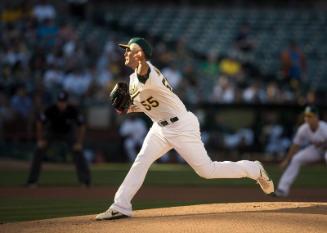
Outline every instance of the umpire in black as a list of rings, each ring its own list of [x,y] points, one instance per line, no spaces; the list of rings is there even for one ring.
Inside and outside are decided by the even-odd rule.
[[[41,168],[41,164],[45,154],[47,151],[49,144],[60,141],[67,143],[73,153],[73,158],[76,168],[78,179],[81,184],[86,186],[90,186],[90,173],[88,165],[83,153],[83,144],[85,132],[85,124],[84,117],[80,114],[78,109],[76,106],[69,104],[68,99],[69,97],[67,92],[61,91],[58,95],[56,103],[45,109],[45,111],[40,114],[37,121],[36,126],[37,147],[31,164],[30,173],[27,182],[27,186],[36,186],[37,184]]]

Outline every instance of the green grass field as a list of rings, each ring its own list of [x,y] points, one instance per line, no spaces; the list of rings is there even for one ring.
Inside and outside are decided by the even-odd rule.
[[[16,196],[2,197],[0,201],[0,222],[7,222],[29,220],[68,216],[92,214],[96,213],[108,206],[113,197],[92,199],[70,198],[51,198],[39,196],[40,197],[24,197],[24,195]],[[195,173],[188,165],[166,164],[154,164],[149,171],[145,181],[144,186],[179,186],[206,187],[219,186],[223,187],[228,186],[249,187],[257,185],[253,181],[246,179],[226,179],[206,180],[198,177]],[[93,165],[91,170],[92,176],[92,186],[95,187],[117,186],[121,183],[131,164],[104,164],[94,166]],[[73,166],[59,166],[49,169],[44,169],[40,178],[40,187],[46,187],[65,186],[70,187],[79,185],[76,180],[76,174]],[[320,188],[327,187],[327,179],[326,166],[322,165],[315,165],[303,168],[294,185],[296,187],[313,187]],[[13,188],[24,185],[28,172],[27,168],[1,167],[0,174],[0,190],[6,188]],[[208,203],[206,200],[195,200],[192,202],[179,202],[168,200],[151,200],[147,201],[141,200],[133,203],[135,209],[156,208],[160,207]],[[265,166],[276,184],[281,174],[281,170],[275,166]]]
[[[154,164],[151,167],[147,175],[144,185],[152,185],[163,186],[167,185],[202,186],[214,186],[218,185],[235,186],[246,186],[253,185],[252,181],[245,179],[219,179],[207,180],[200,177],[187,165],[175,164]],[[93,186],[119,185],[127,173],[130,167],[130,164],[103,164],[99,165],[93,165],[91,169]],[[78,185],[74,168],[73,166],[59,166],[48,170],[44,169],[41,174],[40,179],[40,185],[45,186],[74,186]],[[304,187],[327,187],[327,179],[326,166],[322,164],[318,165],[303,167],[294,185]],[[4,168],[2,167],[0,171],[0,187],[22,186],[26,180],[28,173],[28,169],[16,168]],[[265,166],[271,177],[276,182],[279,178],[282,171],[275,165]]]

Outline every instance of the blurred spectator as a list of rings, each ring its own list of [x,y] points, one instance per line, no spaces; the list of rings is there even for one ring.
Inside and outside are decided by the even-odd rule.
[[[266,102],[269,103],[281,103],[283,101],[282,94],[281,90],[279,88],[277,83],[273,81],[272,81],[268,83],[266,87]]]
[[[241,25],[237,34],[234,40],[235,46],[240,52],[245,53],[251,52],[255,47],[255,43],[251,37],[251,27],[249,23],[246,22]]]
[[[47,19],[43,21],[45,22],[40,23],[37,28],[36,31],[37,38],[39,41],[39,46],[41,46],[47,49],[50,49],[54,47],[57,41],[57,38],[59,29],[52,19]]]
[[[252,84],[245,89],[243,93],[243,98],[244,102],[249,103],[262,103],[264,100],[265,96],[265,92],[262,88],[262,86],[260,82],[256,80],[257,81],[253,81]]]
[[[67,93],[63,91],[58,94],[56,103],[46,108],[44,112],[41,112],[37,123],[37,147],[31,164],[29,176],[27,182],[28,187],[33,187],[38,184],[38,180],[41,168],[41,163],[44,158],[48,148],[51,143],[56,143],[61,142],[70,146],[73,153],[73,159],[75,163],[78,179],[82,185],[89,186],[91,181],[90,178],[90,172],[85,158],[83,154],[83,146],[85,131],[85,123],[84,118],[77,107],[70,104],[68,100],[69,97]]]
[[[50,64],[44,74],[43,82],[45,87],[49,89],[49,90],[53,89],[53,90],[62,88],[63,79],[64,75],[61,69],[60,70],[57,66],[53,65]]]
[[[231,55],[231,56],[224,58],[220,61],[219,66],[219,67],[221,74],[225,75],[233,79],[239,79],[239,75],[240,77],[242,74],[242,66],[240,62],[235,58],[235,55]]]
[[[33,16],[40,22],[50,19],[51,20],[55,19],[56,15],[56,11],[53,5],[51,4],[46,0],[39,0],[37,4],[33,7]]]
[[[177,67],[175,63],[173,62],[169,64],[169,65],[162,69],[162,73],[166,78],[171,86],[174,90],[178,90],[180,83],[181,83],[182,75],[181,71],[177,69]]]
[[[266,138],[265,147],[265,159],[268,160],[278,160],[283,157],[290,145],[290,142],[289,138],[285,137],[284,134],[284,130],[282,126],[277,124],[273,124],[271,125],[266,125],[263,130]]]
[[[279,123],[278,123],[276,114],[272,113],[267,113],[266,115],[265,113],[266,119],[265,118],[266,123],[263,125],[261,135],[260,137],[263,141],[265,155],[265,159],[268,160],[278,160],[284,156],[291,143],[290,139],[286,136],[284,127]]]
[[[296,87],[300,84],[298,83],[304,81],[306,78],[306,74],[307,68],[306,63],[306,59],[304,54],[295,41],[290,41],[289,44],[288,48],[283,51],[281,55],[282,74],[284,79],[285,80],[290,83],[292,87]]]
[[[11,97],[10,102],[10,106],[13,112],[13,116],[8,124],[10,137],[14,140],[24,140],[28,139],[31,135],[32,127],[33,114],[34,112],[32,99],[28,94],[25,85],[18,85],[13,96]]]
[[[47,52],[46,58],[46,62],[49,66],[53,67],[52,66],[62,70],[62,72],[65,68],[65,60],[63,52],[61,47],[57,46],[55,46],[52,50]]]
[[[74,96],[79,98],[84,96],[88,90],[90,86],[92,79],[92,77],[89,71],[85,69],[81,68],[78,68],[67,74],[64,78],[63,85],[64,89],[70,93]]]
[[[186,102],[191,104],[195,104],[199,102],[199,95],[196,94],[198,94],[197,87],[194,82],[189,82],[188,80],[184,79],[182,79],[182,84],[180,85],[179,94],[181,99]]]
[[[33,53],[33,54],[31,57],[29,67],[35,76],[37,76],[41,75],[44,71],[46,67],[46,56],[45,51],[43,48],[37,47]]]
[[[30,17],[29,17],[25,19],[23,24],[22,25],[21,33],[22,33],[20,40],[25,44],[28,49],[28,51],[31,55],[34,51],[34,46],[35,48],[38,44],[38,40],[36,38],[36,31],[37,25],[35,21]]]
[[[141,148],[142,144],[148,130],[144,121],[140,118],[132,114],[131,114],[127,116],[127,117],[122,123],[119,132],[121,136],[123,139],[124,149],[128,157],[128,162],[133,162],[135,159],[137,155],[137,151]]]
[[[77,33],[72,24],[73,23],[68,22],[64,22],[60,27],[58,34],[59,39],[60,39],[62,45],[65,41],[76,40],[78,38]]]
[[[219,72],[218,60],[218,56],[217,53],[213,52],[209,52],[205,59],[200,65],[200,71],[205,75],[206,79],[212,80],[217,77],[217,76]]]
[[[6,51],[3,57],[3,61],[1,61],[5,64],[8,64],[11,68],[12,69],[17,69],[17,67],[22,67],[20,66],[26,67],[27,63],[28,65],[29,57],[29,53],[24,43],[20,41],[16,40],[14,41],[12,41],[12,43],[6,47]]]
[[[310,89],[306,94],[306,99],[304,104],[307,105],[313,105],[317,104],[318,100],[317,102],[317,95],[315,90],[314,89]]]
[[[224,139],[224,145],[228,150],[232,151],[236,150],[241,153],[246,151],[250,151],[246,148],[250,148],[254,143],[254,133],[252,129],[250,128],[242,128],[233,133],[227,134],[225,134]]]
[[[77,44],[78,42],[77,38],[74,38],[74,37],[63,41],[63,54],[64,56],[70,58],[68,57],[73,57],[75,52],[76,52],[77,48]]]
[[[179,38],[176,42],[176,50],[173,52],[174,54],[177,58],[175,59],[178,69],[182,70],[183,73],[184,71],[184,67],[186,67],[190,66],[193,62],[192,56],[190,51],[187,47],[186,39],[184,38]],[[167,55],[171,54],[168,51]]]
[[[205,119],[204,117],[203,123],[199,123],[204,126],[204,132],[202,133],[204,141],[205,144],[209,146],[207,148],[218,149],[224,148],[224,135],[225,135],[232,132],[231,131],[226,125],[223,118],[222,118],[221,114],[217,113],[213,114],[208,114]],[[201,119],[201,117],[198,118]]]
[[[106,68],[99,71],[96,76],[95,79],[95,83],[97,87],[103,89],[103,88],[107,88],[110,84],[110,83],[113,79],[113,74],[111,72],[111,68],[109,64],[108,64]]]
[[[153,58],[156,63],[159,64],[159,67],[163,67],[167,66],[167,64],[171,63],[174,59],[178,59],[179,57],[175,51],[167,47],[169,46],[161,40],[159,43],[158,42],[154,48],[154,53],[158,55],[156,58]],[[180,64],[178,60],[178,69],[182,71],[181,65]]]
[[[11,107],[16,115],[19,119],[24,119],[26,120],[30,118],[33,111],[33,105],[32,100],[28,95],[26,88],[22,85],[20,86],[18,86],[15,92],[15,93],[12,97],[10,103],[11,101]]]
[[[200,102],[203,98],[204,93],[200,90],[198,88],[199,84],[198,79],[196,76],[196,72],[191,64],[186,64],[183,70],[182,75],[183,77],[181,81],[180,88],[178,91],[181,98],[183,100],[191,104],[195,104]]]
[[[117,66],[116,61],[121,58],[120,57],[121,51],[118,52],[116,47],[115,44],[114,38],[108,38],[104,46],[104,49],[102,53],[99,57],[96,64],[96,74],[97,72],[95,83],[97,87],[102,89],[109,90],[107,89],[111,84],[111,83],[117,75],[117,72],[121,72]]]
[[[306,90],[300,90],[294,93],[296,93],[297,94],[296,103],[303,106],[304,105],[314,105],[322,103],[325,103],[325,101],[319,102],[319,99],[317,97],[317,93],[315,89],[309,88],[311,89],[304,91]]]
[[[11,1],[13,2],[6,1],[1,12],[1,18],[2,22],[7,23],[14,23],[20,20],[25,18],[29,13],[27,7],[27,3],[26,5],[25,1],[18,3],[20,2]]]
[[[215,86],[214,87],[213,92],[211,97],[211,101],[213,102],[224,103],[233,103],[235,100],[235,89],[233,85],[229,80],[228,78],[224,76],[220,76]]]

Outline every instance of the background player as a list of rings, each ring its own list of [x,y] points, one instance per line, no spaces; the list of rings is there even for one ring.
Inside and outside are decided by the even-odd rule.
[[[260,162],[256,162],[244,160],[236,162],[225,161],[221,162],[212,161],[208,155],[201,140],[199,124],[197,117],[192,113],[187,110],[177,95],[175,95],[166,79],[159,70],[148,61],[152,54],[152,49],[148,42],[142,38],[132,38],[127,45],[119,45],[125,49],[125,65],[136,71],[130,75],[129,92],[133,105],[129,108],[128,112],[143,112],[152,119],[153,124],[146,137],[134,163],[115,195],[114,202],[108,210],[96,216],[97,220],[113,219],[127,217],[132,215],[132,209],[131,200],[141,186],[145,178],[146,174],[152,163],[168,151],[174,148],[195,171],[199,175],[207,179],[218,178],[239,178],[246,177],[256,180],[260,185],[264,192],[268,194],[274,191],[273,183],[269,178]]]
[[[128,118],[123,121],[119,130],[119,132],[122,137],[124,141],[124,149],[128,157],[128,162],[133,162],[134,161],[137,154],[137,150],[141,147],[143,141],[146,134],[147,128],[145,123],[142,119],[135,116],[136,115],[130,114]]]
[[[68,103],[68,92],[63,91],[58,94],[56,103],[48,107],[45,111],[41,113],[37,122],[37,147],[33,158],[27,183],[28,186],[33,186],[37,185],[41,167],[41,163],[49,145],[54,142],[62,142],[68,144],[71,148],[73,153],[73,157],[76,167],[79,182],[84,185],[89,186],[90,184],[90,173],[87,162],[83,155],[83,145],[85,130],[85,126],[84,117],[79,112],[76,106],[74,106]],[[76,132],[74,132],[74,126],[78,126]]]
[[[284,167],[288,166],[287,168],[281,177],[275,195],[280,197],[284,197],[288,196],[290,188],[298,174],[301,166],[304,164],[315,162],[321,160],[322,160],[324,156],[327,163],[327,126],[326,122],[319,120],[319,116],[318,109],[314,106],[306,106],[304,113],[304,117],[305,123],[300,126],[293,140],[293,142],[285,159],[282,161],[281,166]]]

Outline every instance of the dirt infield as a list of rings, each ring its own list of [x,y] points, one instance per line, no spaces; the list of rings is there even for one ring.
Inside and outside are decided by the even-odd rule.
[[[15,223],[8,223],[0,225],[0,231],[8,233],[56,233],[61,232],[80,233],[125,232],[188,232],[265,232],[269,233],[282,232],[307,232],[305,233],[313,232],[317,233],[322,232],[327,232],[327,203],[279,202],[257,202],[255,203],[242,203],[220,204],[200,205],[166,208],[135,211],[132,218],[110,221],[95,221],[93,215],[53,219],[34,221]]]

